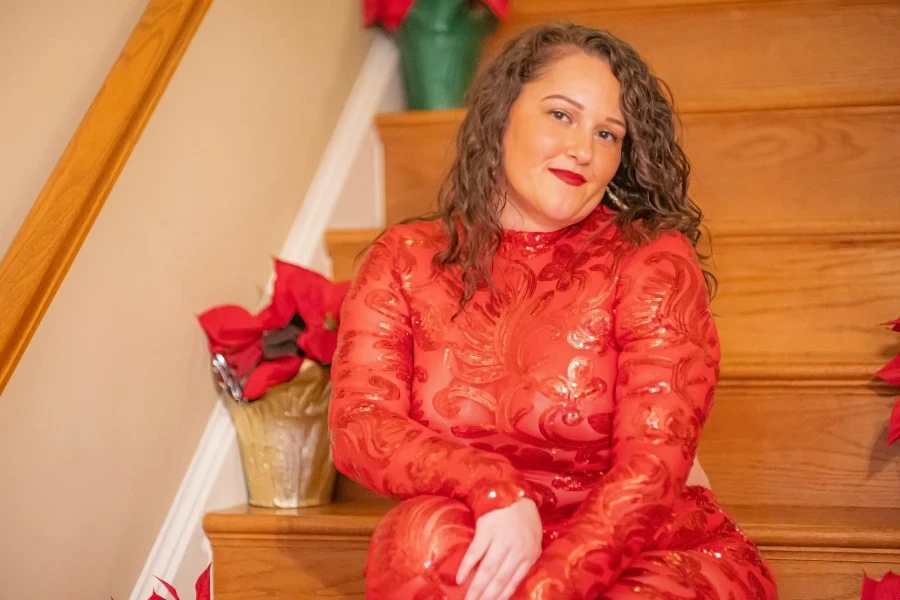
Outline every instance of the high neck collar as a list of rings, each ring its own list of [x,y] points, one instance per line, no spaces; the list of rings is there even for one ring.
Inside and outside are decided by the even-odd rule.
[[[520,254],[527,256],[534,256],[552,248],[556,245],[564,242],[573,243],[587,237],[612,220],[616,212],[601,204],[581,221],[558,230],[545,232],[531,231],[504,230],[499,253],[503,255]]]

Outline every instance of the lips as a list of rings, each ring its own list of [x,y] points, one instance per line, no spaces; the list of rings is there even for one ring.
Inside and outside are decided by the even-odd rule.
[[[571,171],[560,169],[554,169],[552,168],[548,170],[566,184],[574,186],[580,186],[586,183],[586,179],[581,175]]]

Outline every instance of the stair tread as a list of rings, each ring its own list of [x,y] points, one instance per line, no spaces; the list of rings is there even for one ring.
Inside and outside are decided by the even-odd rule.
[[[744,532],[760,546],[830,547],[837,548],[860,548],[900,550],[900,508],[765,506],[734,506],[728,508]],[[373,501],[358,501],[338,502],[325,506],[296,509],[273,509],[242,505],[208,513],[204,521],[204,529],[210,537],[257,536],[370,536],[382,517],[396,503],[388,499]]]

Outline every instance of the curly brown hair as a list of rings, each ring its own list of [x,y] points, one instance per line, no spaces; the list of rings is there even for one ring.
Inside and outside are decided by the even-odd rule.
[[[526,83],[537,80],[552,62],[578,51],[605,60],[622,86],[620,105],[627,122],[627,134],[623,141],[621,163],[610,185],[623,207],[611,206],[619,211],[615,221],[626,239],[635,244],[645,243],[663,231],[680,230],[696,247],[700,238],[701,210],[688,196],[689,163],[676,138],[676,122],[668,86],[655,76],[633,48],[608,32],[566,22],[536,26],[514,37],[494,60],[477,76],[468,94],[468,110],[457,135],[457,155],[439,191],[437,218],[442,219],[449,241],[447,247],[433,258],[436,267],[461,266],[463,290],[460,306],[461,311],[481,282],[491,283],[490,264],[503,238],[500,216],[504,201],[503,140],[511,108]],[[717,283],[711,273],[703,270],[711,296]]]

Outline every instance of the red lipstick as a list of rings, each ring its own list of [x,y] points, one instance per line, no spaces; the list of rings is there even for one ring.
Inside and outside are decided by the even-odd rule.
[[[573,186],[580,186],[586,183],[586,179],[580,174],[567,170],[550,168],[549,171],[561,180],[566,183]]]

